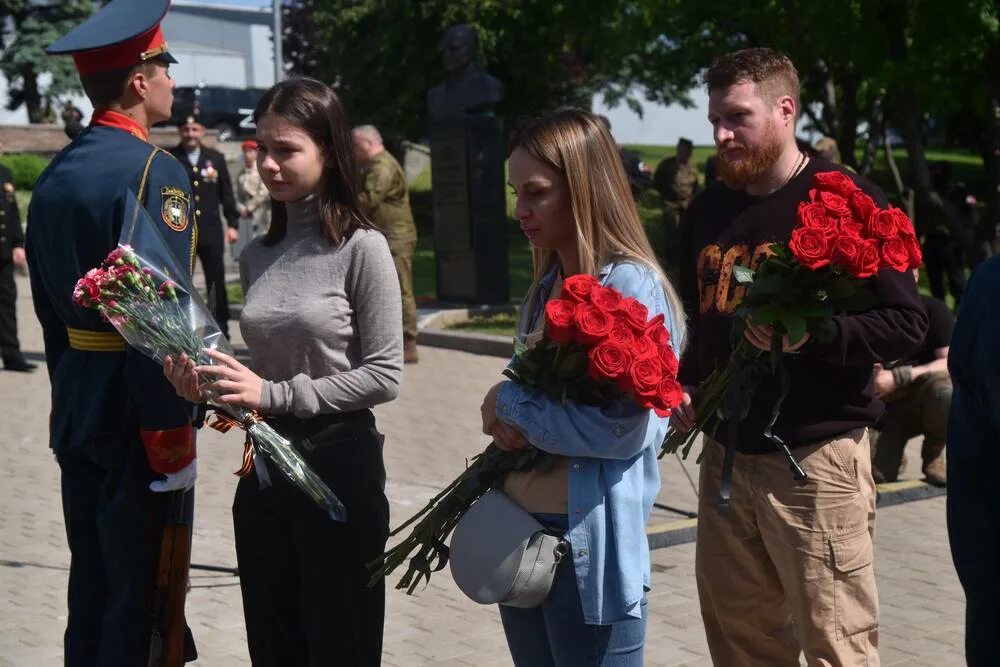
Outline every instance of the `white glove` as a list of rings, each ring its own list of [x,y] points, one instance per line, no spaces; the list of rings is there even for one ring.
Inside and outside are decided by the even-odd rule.
[[[151,491],[159,493],[180,490],[189,490],[194,486],[197,476],[197,471],[196,458],[183,468],[173,473],[165,473],[165,479],[152,481],[149,486]]]

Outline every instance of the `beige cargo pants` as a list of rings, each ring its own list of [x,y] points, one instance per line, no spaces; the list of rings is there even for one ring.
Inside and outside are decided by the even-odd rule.
[[[875,487],[871,472],[869,439],[865,428],[836,439],[792,450],[809,479],[802,483],[794,481],[786,459],[779,453],[750,456],[735,453],[730,510],[725,518],[718,513],[717,504],[724,448],[711,442],[701,469],[696,555],[696,576],[703,619],[713,663],[724,667],[799,665],[799,653],[804,652],[809,666],[878,666],[878,602],[874,569]]]

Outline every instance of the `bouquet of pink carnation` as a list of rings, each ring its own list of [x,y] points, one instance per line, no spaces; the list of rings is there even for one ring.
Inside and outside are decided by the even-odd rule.
[[[187,272],[179,267],[164,241],[144,210],[130,193],[126,207],[126,224],[117,248],[110,253],[100,267],[91,269],[77,282],[73,294],[74,301],[82,307],[93,308],[121,334],[130,345],[161,364],[169,356],[184,354],[202,364],[212,364],[213,360],[203,352],[208,348],[233,356],[234,352],[191,282]],[[235,425],[247,431],[243,465],[236,475],[245,475],[255,468],[262,486],[269,484],[267,469],[257,458],[264,457],[335,520],[344,522],[346,514],[343,504],[320,477],[311,469],[290,441],[279,434],[257,412],[213,401],[217,396],[209,395],[209,402],[217,413],[217,421],[213,427],[225,432]]]
[[[518,384],[538,389],[557,402],[571,400],[585,405],[606,406],[624,398],[665,418],[682,401],[682,390],[676,379],[678,363],[662,313],[650,319],[647,308],[634,298],[624,298],[615,288],[603,286],[591,275],[581,274],[566,278],[562,290],[563,298],[549,300],[545,307],[545,332],[538,343],[530,347],[516,340],[514,360],[504,374]],[[407,537],[371,564],[372,582],[388,575],[409,558],[409,568],[396,586],[411,594],[422,578],[429,580],[431,573],[445,567],[449,555],[445,541],[462,516],[478,498],[502,482],[507,473],[541,465],[549,455],[532,447],[518,451],[503,451],[493,444],[473,459],[470,466],[416,514],[392,532],[392,536],[413,525]]]

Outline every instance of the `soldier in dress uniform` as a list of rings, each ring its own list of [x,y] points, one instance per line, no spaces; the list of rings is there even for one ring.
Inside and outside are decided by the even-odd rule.
[[[179,128],[180,142],[170,152],[186,167],[194,197],[195,218],[198,226],[197,255],[204,272],[210,308],[223,333],[228,337],[229,306],[226,290],[224,261],[225,245],[235,243],[239,237],[239,215],[233,191],[233,186],[224,156],[219,152],[202,146],[205,127],[193,116],[188,116]],[[226,223],[224,228],[221,220],[224,216]]]
[[[71,298],[76,280],[99,264],[117,244],[122,227],[127,190],[136,194],[181,265],[189,267],[193,259],[196,222],[191,214],[192,197],[184,168],[171,155],[147,142],[149,126],[170,117],[174,84],[167,70],[173,61],[159,25],[170,0],[115,0],[49,47],[49,54],[72,54],[84,89],[95,109],[90,125],[54,159],[38,180],[28,213],[27,250],[35,311],[42,327],[52,394],[50,442],[60,466],[64,516],[71,555],[68,596],[68,621],[64,639],[65,665],[128,666],[146,664],[153,612],[152,587],[168,492],[192,488],[196,474],[192,406],[178,397],[157,364],[132,348],[94,310],[78,307]]]
[[[23,266],[26,260],[23,245],[23,235],[12,173],[6,166],[0,165],[0,355],[5,370],[13,371],[28,372],[34,369],[35,365],[26,361],[21,352],[17,335],[16,306],[17,291],[14,275],[15,266]],[[0,143],[0,156],[3,156],[3,147]]]
[[[698,171],[691,159],[693,152],[693,144],[689,139],[679,138],[675,155],[660,162],[654,174],[653,183],[663,202],[663,221],[665,238],[664,251],[664,262],[668,269],[674,269],[678,266],[679,226],[686,210],[698,189]]]
[[[414,363],[418,362],[416,304],[413,291],[412,260],[417,240],[417,232],[409,201],[408,187],[403,169],[396,159],[385,149],[381,135],[373,125],[364,125],[356,128],[352,132],[355,149],[359,162],[362,166],[362,186],[359,192],[359,205],[362,211],[387,238],[398,276],[402,300],[402,314],[404,338],[404,363]]]

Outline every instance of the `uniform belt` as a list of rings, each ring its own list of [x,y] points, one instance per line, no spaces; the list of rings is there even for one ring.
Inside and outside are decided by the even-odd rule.
[[[86,330],[67,327],[70,348],[77,350],[91,352],[124,352],[127,346],[125,340],[116,332]]]

